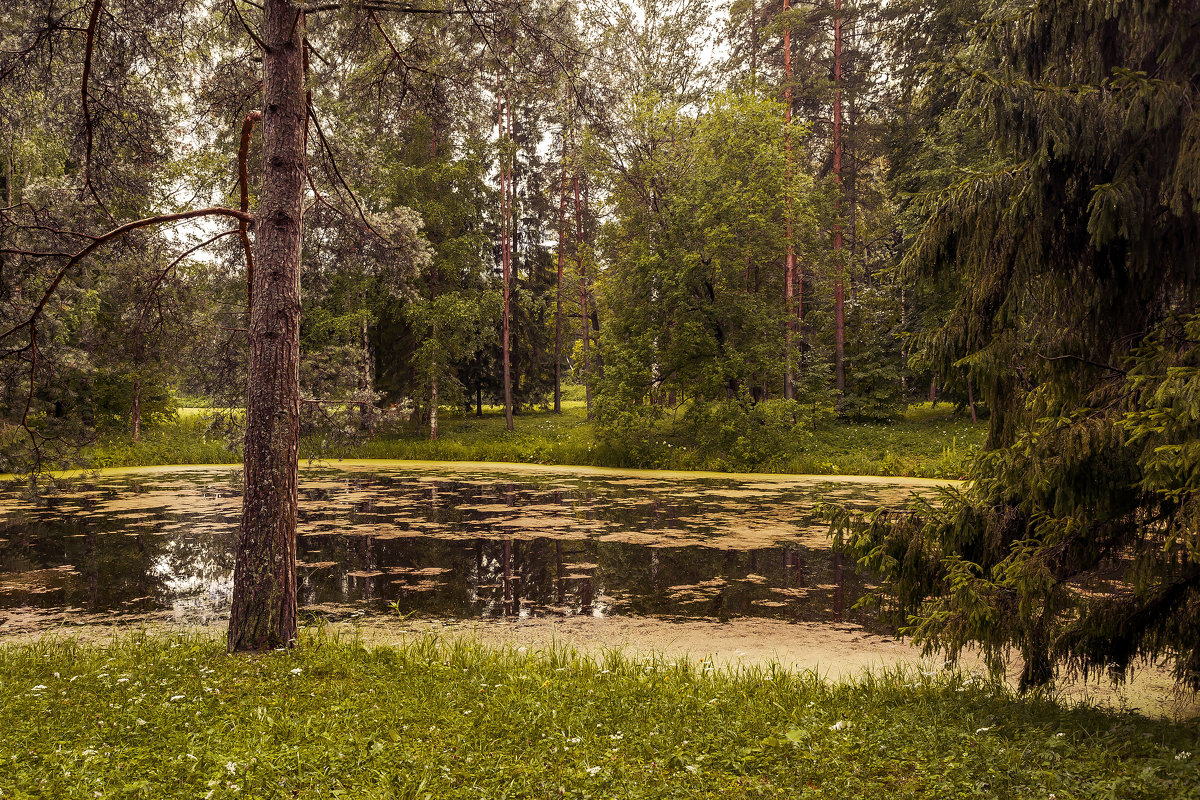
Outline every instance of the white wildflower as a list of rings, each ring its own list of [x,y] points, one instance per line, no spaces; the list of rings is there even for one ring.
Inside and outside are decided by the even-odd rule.
[[[302,673],[302,668],[297,667],[290,670],[290,674],[294,675],[298,675]]]
[[[180,694],[169,697],[169,701],[172,702],[180,700],[185,699],[186,695]]]
[[[985,732],[989,731],[992,727],[980,727],[975,730],[975,735]]]
[[[32,687],[31,691],[41,691],[47,689],[47,686],[39,684]]]
[[[1189,751],[1181,751],[1174,756],[1175,760],[1180,761],[1189,759],[1193,754]]]
[[[834,731],[842,730],[847,728],[850,726],[850,722],[846,720],[839,720],[834,724],[829,727],[829,730]]]
[[[586,769],[587,774],[593,776],[597,774],[601,771],[601,766],[594,766]]]
[[[230,774],[235,773],[237,769],[237,763],[233,761],[225,763],[225,767]]]

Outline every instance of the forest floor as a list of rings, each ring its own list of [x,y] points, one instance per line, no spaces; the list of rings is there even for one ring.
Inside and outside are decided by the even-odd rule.
[[[361,639],[307,630],[296,649],[257,656],[227,656],[217,636],[123,634],[102,644],[63,638],[0,646],[0,797],[238,797],[475,798],[485,797],[766,798],[1128,797],[1176,799],[1200,797],[1200,727],[1013,694],[1010,688],[962,672],[894,668],[832,683],[809,671],[750,665],[728,670],[712,663],[615,650],[586,654],[558,645],[539,649],[419,635],[387,645],[365,646]]]
[[[411,460],[504,462],[613,467],[650,467],[731,471],[718,457],[707,457],[682,442],[675,457],[648,464],[633,461],[626,451],[602,442],[581,401],[567,401],[561,414],[544,410],[526,411],[516,417],[514,432],[506,432],[502,409],[485,406],[483,416],[442,413],[439,438],[431,441],[427,427],[417,431],[406,426],[365,438],[347,437],[339,441],[325,436],[305,436],[301,450],[302,458],[351,459],[374,458]],[[783,441],[772,443],[772,462],[740,464],[737,471],[942,478],[963,478],[969,460],[985,439],[987,422],[974,423],[952,406],[922,404],[908,408],[900,418],[884,422],[833,421],[814,427],[803,443]],[[103,467],[225,463],[240,461],[237,431],[229,431],[227,415],[215,415],[210,409],[184,408],[176,419],[146,429],[141,442],[131,442],[127,436],[108,436],[85,452],[90,466]]]

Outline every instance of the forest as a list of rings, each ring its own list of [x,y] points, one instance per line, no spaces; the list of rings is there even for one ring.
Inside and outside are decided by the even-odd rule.
[[[0,468],[36,497],[64,470],[128,463],[245,462],[228,650],[268,651],[297,642],[297,479],[300,460],[395,452],[396,442],[430,441],[417,454],[468,453],[452,442],[474,419],[503,418],[492,460],[748,472],[840,472],[833,443],[854,450],[941,407],[954,434],[896,439],[874,474],[965,479],[870,514],[831,501],[818,509],[842,554],[876,576],[870,606],[931,653],[977,652],[995,670],[1016,654],[1022,690],[1050,686],[1061,670],[1122,678],[1148,659],[1163,662],[1182,686],[1200,690],[1200,5],[1180,0],[491,0],[7,0],[0,14]],[[573,419],[574,450],[517,447],[519,435]],[[905,449],[924,447],[937,464],[905,460]]]

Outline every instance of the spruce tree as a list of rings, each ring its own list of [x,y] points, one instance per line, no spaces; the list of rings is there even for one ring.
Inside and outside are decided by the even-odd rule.
[[[924,223],[903,264],[922,285],[956,286],[954,303],[925,341],[926,357],[945,378],[969,369],[992,411],[989,451],[977,460],[969,489],[889,517],[877,516],[852,534],[851,548],[885,577],[884,607],[930,647],[954,652],[973,642],[996,664],[1014,646],[1024,658],[1023,686],[1047,684],[1060,666],[1124,674],[1141,657],[1165,657],[1183,682],[1200,689],[1200,352],[1197,307],[1200,228],[1200,6],[1178,0],[1031,2],[989,2],[957,58],[940,75],[954,78],[930,91],[958,94],[957,119],[982,131],[988,156],[920,199],[916,208]]]

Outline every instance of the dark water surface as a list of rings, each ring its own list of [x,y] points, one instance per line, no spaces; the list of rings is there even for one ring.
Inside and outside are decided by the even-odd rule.
[[[862,578],[837,565],[826,538],[827,525],[811,516],[814,502],[835,501],[865,509],[899,505],[912,492],[933,492],[929,482],[609,472],[578,469],[390,462],[361,462],[302,469],[299,533],[300,604],[304,613],[334,617],[389,611],[452,618],[563,615],[649,615],[672,618],[763,617],[815,621],[852,617],[848,606],[862,593]],[[72,481],[66,489],[32,500],[11,487],[0,492],[0,632],[36,628],[59,622],[120,618],[207,622],[225,615],[228,608],[235,534],[240,512],[241,469],[181,467],[111,473]]]

